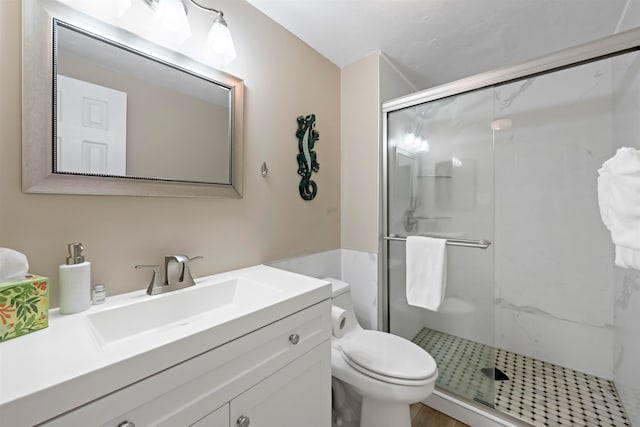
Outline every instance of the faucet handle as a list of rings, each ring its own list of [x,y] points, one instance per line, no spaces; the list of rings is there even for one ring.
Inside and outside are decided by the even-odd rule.
[[[194,256],[196,257],[188,258],[187,256],[187,262],[184,263],[184,265],[182,277],[183,282],[186,283],[190,284],[195,285],[194,279],[193,278],[190,272],[189,263],[190,261],[194,261],[199,259],[203,259],[203,256]]]
[[[166,255],[164,264],[165,270],[165,278],[164,283],[171,286],[176,285],[182,287],[193,286],[195,283],[191,275],[189,267],[189,261],[200,259],[203,256],[198,256],[190,258],[185,255]]]
[[[153,295],[161,292],[161,286],[163,286],[162,280],[160,276],[160,265],[137,265],[133,268],[138,269],[148,268],[153,269],[153,274],[150,282],[148,286],[146,291],[148,295]]]

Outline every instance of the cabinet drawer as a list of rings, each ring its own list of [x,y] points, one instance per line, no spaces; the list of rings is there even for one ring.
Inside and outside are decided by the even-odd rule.
[[[132,422],[137,426],[186,426],[194,423],[281,368],[330,337],[330,301],[326,300],[320,303],[264,327],[177,365],[42,424],[48,427],[86,427],[88,419],[93,426],[116,427],[125,420]]]
[[[238,420],[242,417],[250,421],[250,427],[326,427],[331,425],[331,352],[330,341],[328,340],[275,373],[234,399],[230,403],[230,425],[235,427]]]
[[[200,420],[190,426],[191,427],[229,427],[229,404],[227,404],[215,411],[209,414]]]

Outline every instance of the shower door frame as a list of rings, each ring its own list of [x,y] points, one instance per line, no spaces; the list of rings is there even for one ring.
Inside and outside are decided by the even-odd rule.
[[[382,144],[380,144],[381,195],[380,200],[379,244],[378,299],[381,303],[378,307],[379,329],[390,333],[389,316],[389,273],[388,269],[389,241],[384,238],[389,236],[388,223],[388,119],[389,113],[421,104],[494,86],[502,85],[537,76],[631,52],[640,50],[640,27],[570,48],[518,65],[478,74],[388,101],[382,104]]]

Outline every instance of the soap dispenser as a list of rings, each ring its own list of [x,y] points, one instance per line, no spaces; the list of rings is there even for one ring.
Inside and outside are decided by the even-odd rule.
[[[82,252],[84,249],[81,243],[70,243],[68,246],[69,255],[66,259],[66,264],[59,265],[60,305],[60,314],[71,314],[83,311],[90,307],[91,299],[90,292],[91,294],[90,283],[91,278],[90,271],[90,263],[86,261]]]

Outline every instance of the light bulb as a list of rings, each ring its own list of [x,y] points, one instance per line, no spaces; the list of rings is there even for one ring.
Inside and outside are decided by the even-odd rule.
[[[174,34],[175,38],[182,42],[191,36],[191,31],[187,17],[184,3],[180,0],[161,0],[158,5],[156,10],[155,17],[158,23],[166,30]]]
[[[231,34],[223,17],[220,14],[215,20],[208,34],[206,46],[215,62],[226,64],[236,58],[236,53],[234,44],[232,39]]]

